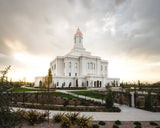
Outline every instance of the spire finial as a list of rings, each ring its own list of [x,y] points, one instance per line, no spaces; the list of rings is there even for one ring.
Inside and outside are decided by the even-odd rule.
[[[77,35],[82,35],[82,33],[79,28],[78,26],[76,33],[74,34]]]

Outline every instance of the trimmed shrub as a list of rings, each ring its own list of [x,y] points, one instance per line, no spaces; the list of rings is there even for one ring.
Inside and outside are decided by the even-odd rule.
[[[68,117],[64,117],[63,116],[62,121],[61,127],[64,128],[72,128],[72,121],[67,118]]]
[[[113,125],[113,127],[111,128],[119,128],[119,126],[117,125]]]
[[[32,110],[30,111],[28,111],[26,112],[24,117],[25,119],[26,120],[30,123],[28,124],[35,125],[37,124],[35,123],[40,123],[44,121],[46,116],[48,115],[46,113],[42,113]]]
[[[157,126],[158,124],[154,122],[150,122],[150,126],[151,125]]]
[[[78,120],[79,113],[71,113],[69,114],[68,112],[65,116],[70,120],[73,125],[76,124],[76,123]]]
[[[136,125],[140,125],[141,127],[141,123],[136,121],[136,122],[133,123]]]
[[[92,126],[91,123],[92,117],[81,116],[83,117],[79,117],[78,122],[78,126],[80,126],[80,128],[90,128]]]
[[[107,124],[103,121],[99,121],[99,125],[104,125]]]
[[[69,100],[66,100],[65,98],[63,105],[65,108],[68,104],[69,106]]]
[[[116,121],[115,122],[116,125],[121,125],[121,121],[118,120]]]
[[[94,124],[93,123],[92,128],[99,128],[99,125],[98,124]]]
[[[64,112],[63,114],[59,113],[53,116],[53,121],[56,123],[60,123],[62,120],[64,116]]]
[[[15,112],[16,116],[16,120],[18,121],[22,121],[24,119],[25,111],[24,111],[20,109],[19,109]]]
[[[136,128],[141,128],[141,125],[137,125],[137,126],[134,127]]]
[[[111,107],[113,108],[109,108],[109,112],[121,112],[121,109],[117,107]]]

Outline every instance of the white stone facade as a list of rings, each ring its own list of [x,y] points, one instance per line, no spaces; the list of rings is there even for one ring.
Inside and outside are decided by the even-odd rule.
[[[64,56],[57,56],[52,62],[51,60],[50,66],[53,77],[53,81],[57,88],[66,87],[105,87],[108,83],[111,87],[115,82],[114,86],[119,86],[120,79],[118,78],[108,78],[108,61],[104,60],[101,60],[101,58],[96,56],[92,56],[90,52],[87,52],[85,48],[83,46],[83,36],[81,32],[78,27],[76,34],[74,36],[74,46],[72,50],[67,54]],[[35,80],[35,86],[39,86],[39,82],[40,80],[42,81],[44,80],[43,77],[36,77]]]

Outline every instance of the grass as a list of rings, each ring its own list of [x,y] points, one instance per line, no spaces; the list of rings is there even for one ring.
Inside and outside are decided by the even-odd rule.
[[[66,94],[67,93],[58,92],[57,91],[55,96],[60,97],[69,98],[80,99],[78,97]]]
[[[74,93],[79,95],[83,95],[89,97],[100,99],[102,99],[102,95],[103,95],[103,99],[104,98],[104,94],[100,94],[100,93],[93,91],[71,91],[69,92]]]
[[[14,88],[8,91],[18,92],[29,91],[38,91],[38,89],[31,89],[18,87],[16,88]]]

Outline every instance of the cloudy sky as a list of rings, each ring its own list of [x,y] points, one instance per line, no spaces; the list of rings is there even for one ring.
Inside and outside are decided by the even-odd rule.
[[[77,27],[80,27],[84,37],[84,45],[87,50],[100,57],[109,61],[109,77],[120,77],[121,80],[126,81],[135,81],[139,80],[143,81],[154,82],[160,80],[160,4],[160,0],[0,0],[0,67],[3,68],[8,65],[11,65],[11,69],[9,75],[14,80],[19,80],[26,76],[27,81],[33,81],[35,76],[46,75],[48,70],[50,61],[54,59],[56,56],[65,55],[73,46],[73,36],[76,31]]]

